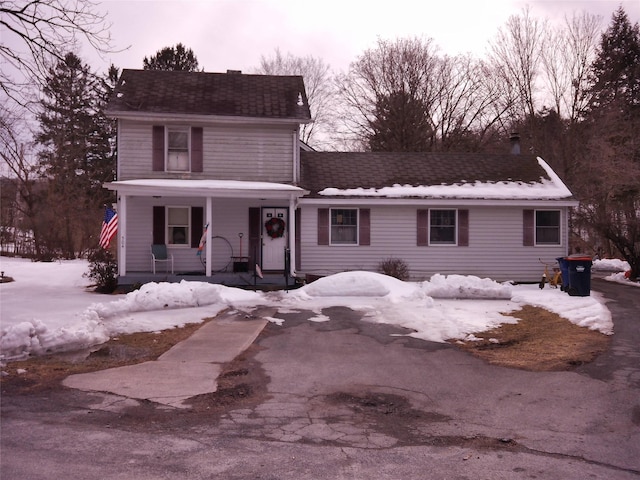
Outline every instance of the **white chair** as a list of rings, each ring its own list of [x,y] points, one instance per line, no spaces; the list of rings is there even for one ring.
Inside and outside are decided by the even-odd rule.
[[[174,270],[173,255],[168,253],[166,245],[162,244],[151,244],[151,250],[153,269],[153,273],[156,274],[156,263],[164,263],[166,268],[167,273],[169,270],[169,264],[171,267],[171,274],[173,274]]]

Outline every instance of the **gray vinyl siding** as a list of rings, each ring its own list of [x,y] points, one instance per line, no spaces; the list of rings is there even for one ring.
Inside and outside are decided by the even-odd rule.
[[[118,180],[127,180],[145,178],[182,178],[263,181],[289,183],[293,180],[293,129],[285,127],[264,128],[247,126],[239,126],[235,127],[198,125],[203,127],[203,172],[186,174],[179,173],[169,174],[164,172],[152,171],[152,124],[120,120],[119,139],[119,173]]]
[[[240,242],[239,233],[243,233],[242,246],[242,255],[248,255],[248,213],[249,207],[258,207],[263,206],[288,208],[286,201],[279,204],[269,200],[264,206],[258,201],[239,199],[214,199],[212,215],[213,219],[211,228],[212,236],[222,238],[212,238],[212,267],[214,272],[222,270],[228,265],[230,272],[232,268],[231,255],[240,256]],[[197,206],[206,208],[204,199],[182,198],[178,197],[162,199],[130,197],[127,203],[127,238],[125,239],[127,256],[127,273],[152,271],[150,248],[152,242],[153,206]],[[179,246],[173,247],[169,246],[169,252],[174,256],[174,269],[176,273],[188,273],[199,272],[204,274],[205,267],[197,253],[197,248]],[[164,266],[160,266],[160,271],[164,271]]]
[[[401,259],[407,263],[413,280],[426,280],[436,273],[470,275],[492,278],[499,281],[538,281],[544,268],[538,259],[553,264],[556,258],[567,254],[566,208],[561,208],[561,245],[523,247],[523,208],[513,207],[459,207],[469,210],[469,247],[446,245],[416,246],[417,220],[417,210],[428,207],[404,206],[378,206],[362,205],[371,209],[371,246],[317,246],[317,208],[313,206],[303,206],[301,218],[301,274],[325,275],[348,270],[359,270],[376,271],[380,261],[391,257]],[[433,206],[432,208],[453,208]]]

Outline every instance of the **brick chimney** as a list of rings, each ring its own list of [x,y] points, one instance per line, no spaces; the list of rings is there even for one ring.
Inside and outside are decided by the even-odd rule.
[[[510,153],[516,155],[520,155],[521,151],[520,146],[520,138],[519,133],[515,132],[513,132],[510,136],[510,143],[511,147],[510,149]]]

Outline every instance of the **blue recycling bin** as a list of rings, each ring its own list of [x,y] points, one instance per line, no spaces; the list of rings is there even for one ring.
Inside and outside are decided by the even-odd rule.
[[[569,273],[569,284],[567,292],[573,296],[590,296],[591,271],[592,261],[591,257],[573,257],[566,257]]]
[[[562,282],[561,289],[563,291],[568,291],[569,285],[569,265],[566,257],[557,257],[556,260],[559,266],[562,278]]]

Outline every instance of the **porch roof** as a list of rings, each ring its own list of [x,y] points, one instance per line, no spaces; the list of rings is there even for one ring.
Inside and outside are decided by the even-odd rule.
[[[124,195],[141,196],[191,196],[195,197],[258,198],[280,199],[282,198],[301,197],[309,192],[299,187],[291,185],[278,183],[225,180],[195,180],[173,179],[138,179],[134,180],[115,181],[104,184],[104,188],[116,191]]]

